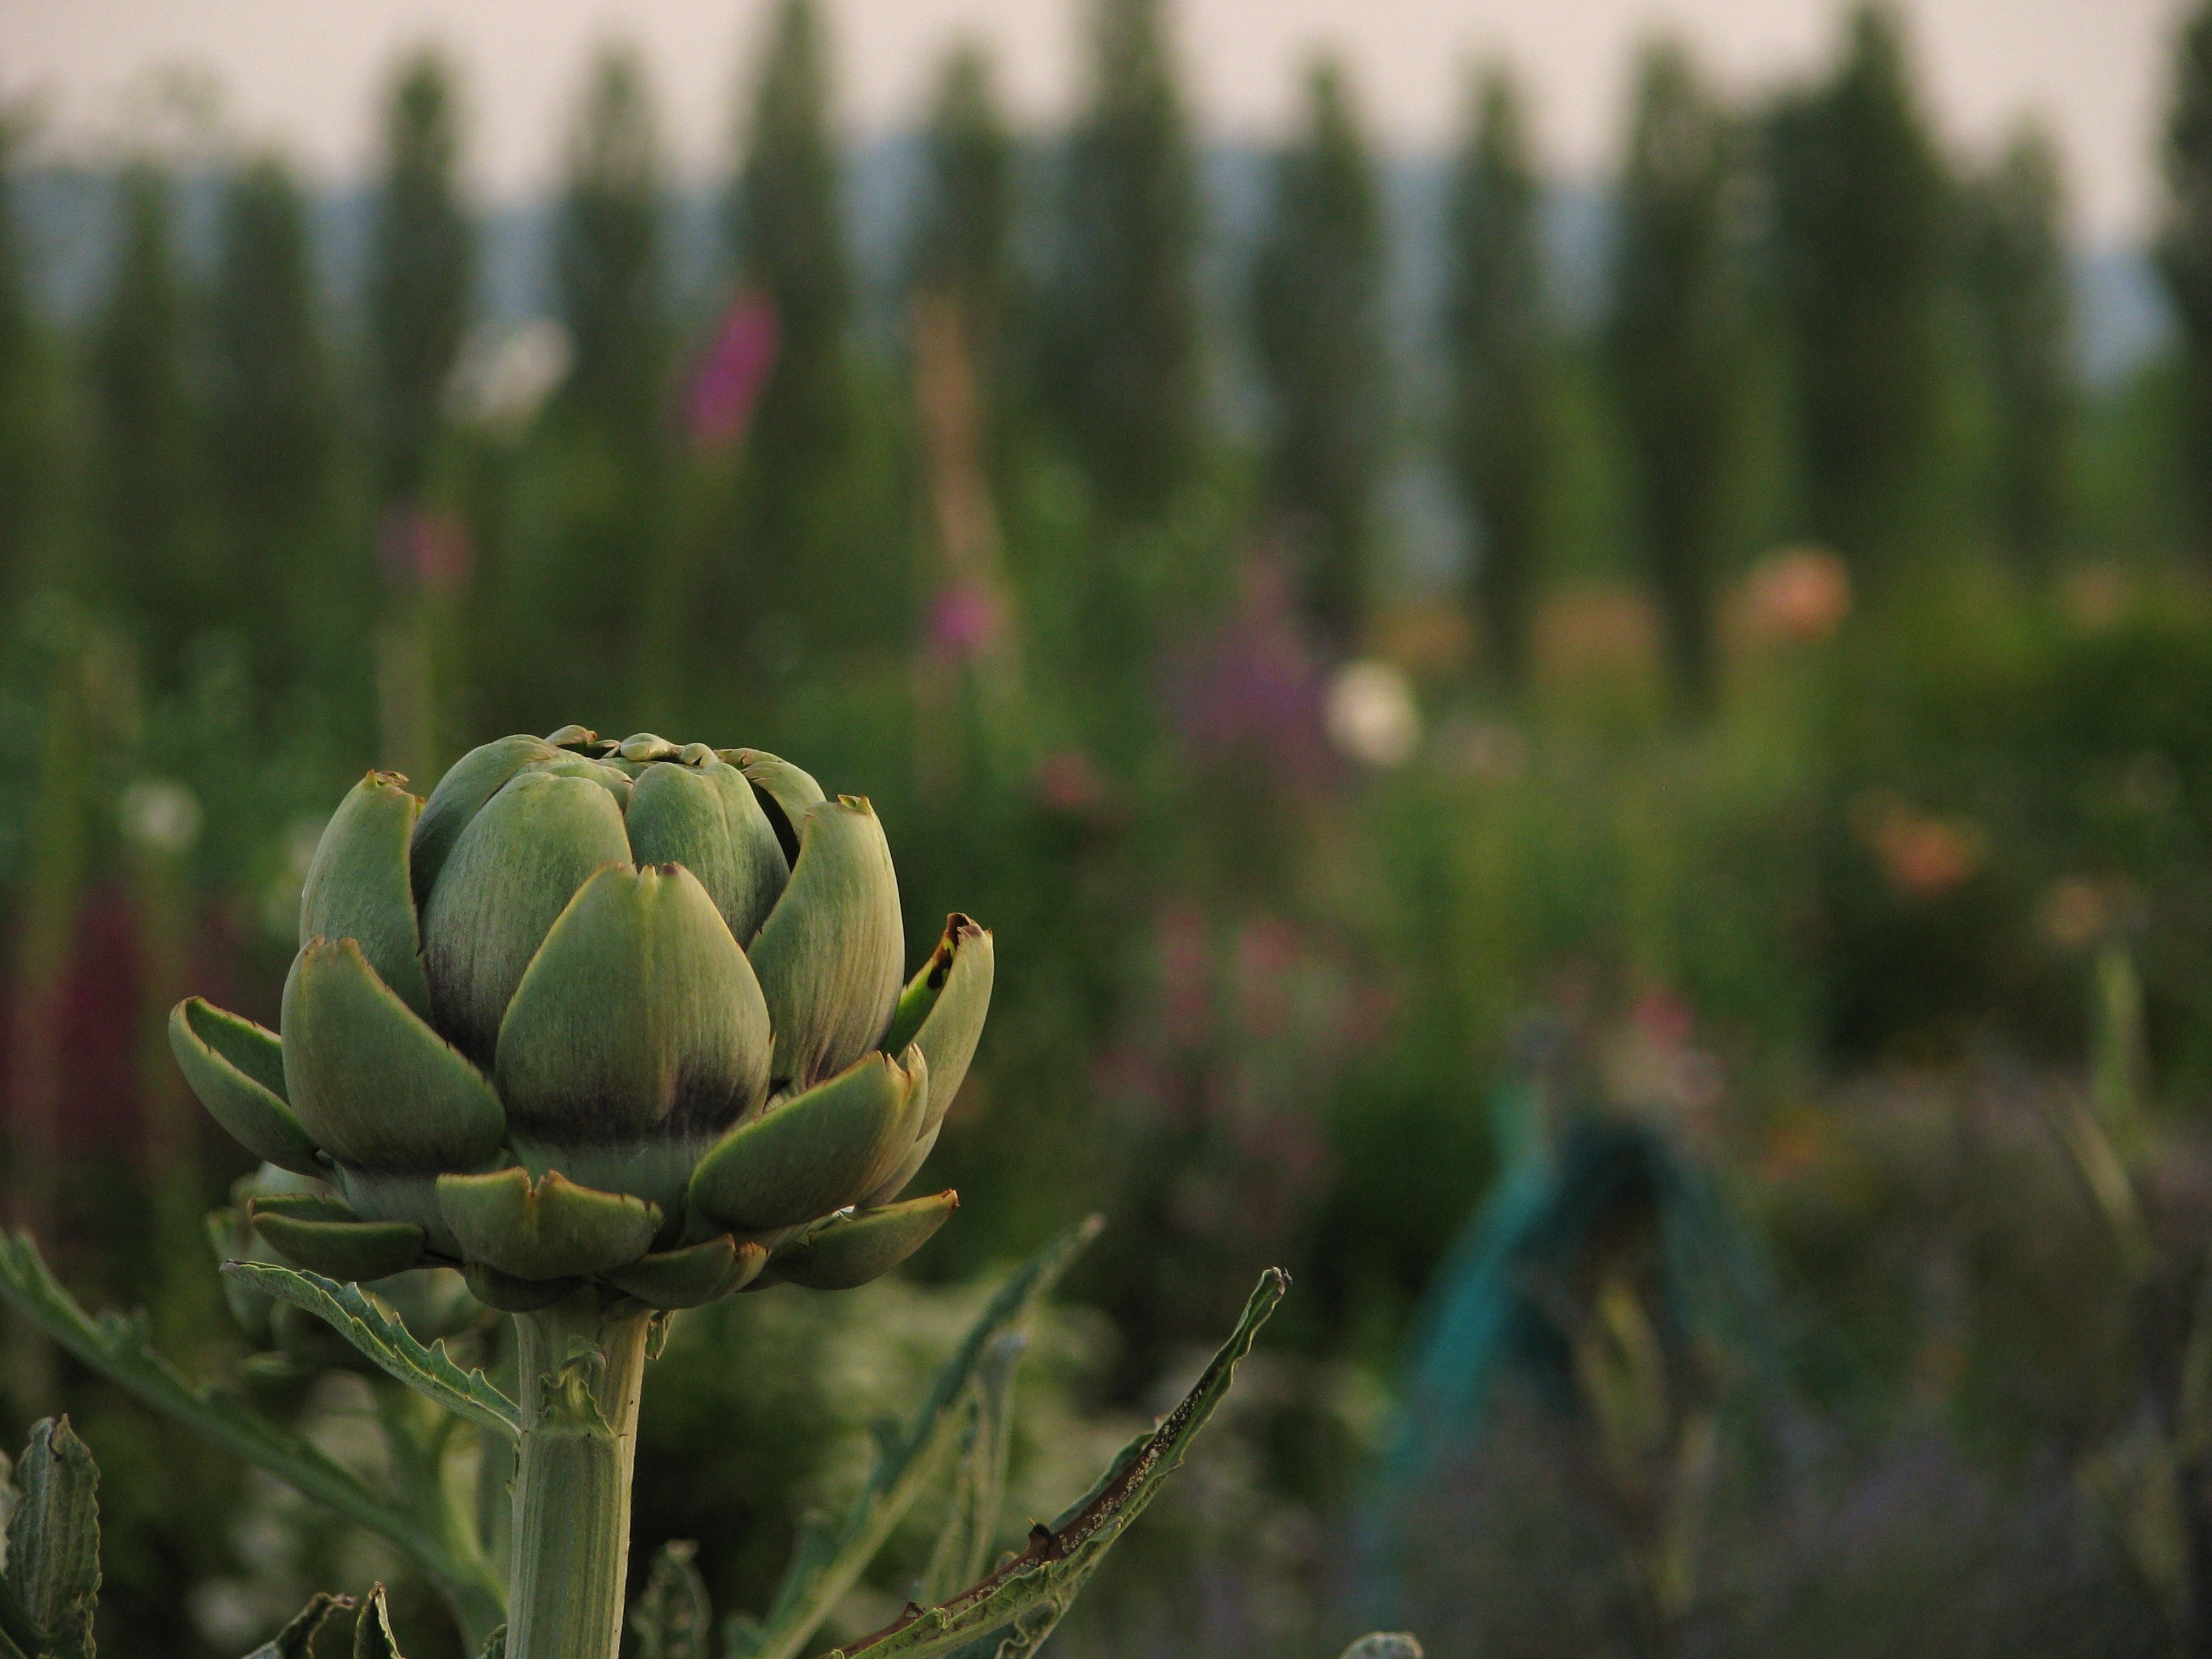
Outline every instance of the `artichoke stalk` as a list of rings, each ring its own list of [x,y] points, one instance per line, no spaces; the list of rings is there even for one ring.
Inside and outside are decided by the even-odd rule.
[[[309,1180],[306,1190],[252,1198],[248,1222],[283,1261],[340,1279],[372,1281],[425,1266],[456,1266],[479,1301],[516,1316],[524,1395],[507,1642],[513,1659],[611,1659],[618,1643],[636,1407],[652,1318],[773,1283],[846,1289],[882,1274],[927,1242],[957,1205],[951,1191],[904,1200],[969,1066],[987,1012],[994,969],[990,934],[957,914],[923,967],[906,983],[896,878],[882,829],[865,799],[827,796],[807,773],[773,755],[638,736],[617,743],[576,726],[484,744],[453,764],[424,802],[395,774],[372,772],[339,805],[310,864],[278,1035],[194,997],[176,1006],[168,1030],[179,1063],[204,1105],[252,1153]]]

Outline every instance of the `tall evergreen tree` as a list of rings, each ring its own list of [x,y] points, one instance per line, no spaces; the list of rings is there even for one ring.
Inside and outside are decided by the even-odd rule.
[[[609,49],[597,64],[572,150],[555,252],[555,276],[559,307],[574,348],[574,365],[567,389],[569,402],[586,419],[635,443],[650,434],[664,343],[665,306],[659,167],[655,125],[641,64],[633,50]]]
[[[2179,320],[2182,351],[2181,471],[2191,492],[2192,538],[2199,558],[2212,563],[2212,3],[2198,6],[2177,39],[2164,157],[2168,199],[2158,251],[2160,266]]]
[[[174,681],[182,643],[211,617],[210,573],[191,517],[198,436],[190,392],[187,303],[177,261],[173,183],[156,166],[142,161],[126,167],[117,184],[121,234],[112,274],[93,323],[89,356],[95,425],[91,504],[99,551],[96,583],[118,603],[144,648],[149,678],[157,686]]]
[[[1938,384],[1936,322],[1946,269],[1949,212],[1947,177],[1921,108],[1898,15],[1876,4],[1853,13],[1843,58],[1827,82],[1784,100],[1771,124],[1769,163],[1776,276],[1792,340],[1807,527],[1869,573],[1906,525],[1933,435]]]
[[[773,300],[778,319],[778,353],[754,419],[752,452],[765,528],[781,560],[797,553],[802,516],[843,453],[849,436],[848,336],[853,307],[853,287],[841,216],[839,163],[830,126],[829,62],[814,0],[781,0],[757,86],[732,221],[743,280]]]
[[[1548,412],[1551,331],[1542,234],[1540,193],[1516,85],[1503,68],[1492,66],[1477,78],[1473,126],[1456,168],[1449,203],[1445,336],[1452,395],[1450,459],[1480,533],[1473,590],[1498,676],[1504,684],[1518,684],[1525,671],[1542,533],[1542,507],[1552,447]]]
[[[1635,477],[1642,550],[1660,605],[1672,672],[1684,700],[1695,708],[1709,696],[1712,658],[1713,587],[1725,532],[1728,453],[1740,392],[1744,339],[1744,297],[1734,203],[1737,149],[1733,125],[1679,45],[1657,43],[1644,57],[1618,200],[1618,236],[1613,256],[1609,356]]]
[[[1124,520],[1153,518],[1190,471],[1200,433],[1201,365],[1194,264],[1200,225],[1198,183],[1183,103],[1175,78],[1162,0],[1098,0],[1094,13],[1091,100],[1070,143],[1061,187],[1055,303],[1060,323],[1048,359],[1048,382],[1065,426],[1107,512]]]
[[[19,109],[0,104],[0,607],[10,608],[40,573],[35,548],[47,491],[51,399],[40,395],[46,358],[33,307],[26,236],[17,212],[21,151],[26,125]]]
[[[1276,161],[1272,219],[1254,267],[1252,301],[1255,337],[1272,407],[1271,487],[1299,551],[1300,597],[1320,638],[1340,653],[1354,647],[1367,596],[1371,508],[1386,422],[1387,356],[1382,315],[1386,250],[1377,185],[1340,67],[1325,61],[1311,72],[1306,131]]]
[[[2061,532],[2072,414],[2070,290],[2063,236],[2063,201],[2057,156],[2047,137],[2033,126],[2020,133],[1970,196],[1968,268],[1988,368],[1996,423],[1996,515],[2002,540],[2014,556],[2032,568],[2048,565]]]
[[[981,364],[996,359],[1011,295],[1016,152],[993,85],[988,61],[972,43],[957,48],[945,63],[925,138],[925,191],[909,255],[909,283],[916,291],[946,295],[957,305],[964,337]]]
[[[452,76],[438,56],[426,52],[404,64],[392,83],[385,116],[383,174],[374,211],[368,301],[371,391],[380,462],[379,485],[386,500],[412,497],[423,489],[442,420],[443,397],[466,328],[473,261],[473,234],[454,180],[459,136]]]
[[[324,357],[305,204],[299,186],[281,161],[264,158],[243,168],[226,190],[210,321],[208,426],[228,554],[220,562],[240,612],[250,618],[248,643],[264,691],[275,691],[295,667],[287,656],[298,637],[310,544],[323,507],[329,453]]]

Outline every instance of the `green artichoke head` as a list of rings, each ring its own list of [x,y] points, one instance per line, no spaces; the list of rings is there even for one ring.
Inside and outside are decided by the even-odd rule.
[[[902,986],[903,941],[896,876],[882,828],[865,799],[826,796],[811,775],[775,756],[638,736],[617,744],[573,726],[487,743],[456,762],[424,802],[396,775],[371,772],[337,807],[310,864],[278,1034],[191,998],[173,1011],[169,1035],[182,1070],[208,1109],[252,1152],[330,1188],[253,1200],[250,1220],[283,1258],[343,1279],[374,1278],[427,1264],[459,1265],[480,1299],[515,1310],[549,1304],[589,1282],[658,1307],[682,1307],[778,1279],[833,1289],[872,1279],[921,1245],[957,1205],[950,1191],[902,1203],[963,1079],[988,1009],[993,972],[990,935],[958,915],[913,980]]]

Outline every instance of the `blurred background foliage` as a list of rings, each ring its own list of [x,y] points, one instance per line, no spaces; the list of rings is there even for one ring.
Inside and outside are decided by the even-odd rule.
[[[276,154],[153,140],[98,171],[53,160],[28,106],[0,118],[0,714],[18,738],[0,786],[6,1198],[90,1301],[148,1304],[160,1341],[193,1370],[235,1357],[198,1218],[243,1170],[173,1077],[159,1023],[191,990],[273,1020],[306,860],[332,801],[368,765],[428,781],[473,742],[575,720],[787,752],[884,817],[917,945],[956,904],[995,929],[1004,969],[990,1035],[936,1160],[963,1210],[904,1279],[836,1299],[773,1291],[680,1322],[641,1430],[639,1547],[697,1536],[719,1606],[758,1605],[805,1515],[858,1481],[868,1427],[950,1343],[984,1275],[1094,1207],[1112,1219],[1027,1367],[1016,1485],[1036,1515],[1185,1380],[1266,1262],[1298,1282],[1212,1442],[1062,1632],[1069,1654],[1323,1655],[1375,1623],[1412,1624],[1440,1655],[2212,1653],[2212,12],[2177,34],[2157,272],[2176,326],[2155,351],[2090,374],[2061,155],[2031,125],[1993,155],[1939,143],[1895,14],[1842,15],[1826,70],[1754,102],[1730,101],[1679,43],[1650,43],[1601,193],[1554,179],[1510,64],[1470,68],[1462,149],[1443,165],[1385,161],[1362,128],[1373,88],[1318,58],[1278,154],[1223,154],[1194,137],[1160,0],[1092,0],[1089,101],[1065,134],[1010,127],[983,45],[951,52],[927,123],[889,156],[842,147],[820,10],[778,0],[749,64],[726,185],[702,193],[665,172],[641,60],[612,46],[586,77],[560,190],[526,228],[467,197],[467,69],[428,52],[393,69],[370,188],[325,200]],[[118,1656],[236,1651],[322,1584],[392,1578],[411,1651],[440,1652],[436,1617],[400,1562],[166,1428],[19,1332],[0,1443],[66,1403],[107,1472],[103,1645]],[[360,1455],[363,1402],[343,1376],[287,1407],[340,1455]],[[831,1633],[879,1625],[927,1550],[926,1513]]]

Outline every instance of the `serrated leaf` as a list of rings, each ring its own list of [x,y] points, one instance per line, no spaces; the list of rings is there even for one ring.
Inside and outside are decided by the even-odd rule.
[[[1237,1328],[1176,1410],[1112,1464],[1089,1493],[1048,1527],[1037,1526],[1025,1551],[974,1586],[937,1607],[911,1611],[893,1625],[826,1657],[835,1659],[933,1659],[963,1650],[999,1659],[1028,1659],[1049,1635],[1105,1555],[1180,1464],[1190,1443],[1228,1391],[1233,1373],[1288,1286],[1287,1276],[1272,1267],[1261,1276]]]
[[[246,1659],[311,1659],[313,1639],[332,1613],[356,1606],[352,1597],[318,1592],[313,1595],[305,1607],[271,1639],[246,1655]]]
[[[480,1559],[460,1554],[433,1520],[418,1518],[364,1484],[359,1478],[303,1438],[262,1415],[233,1391],[191,1381],[150,1346],[143,1314],[88,1314],[52,1276],[27,1232],[0,1238],[0,1293],[61,1347],[140,1400],[279,1479],[309,1498],[391,1541],[437,1583],[465,1622],[484,1629],[504,1604],[504,1587]]]
[[[629,1612],[629,1625],[637,1642],[631,1659],[708,1659],[712,1625],[711,1606],[705,1585],[694,1564],[696,1545],[690,1540],[671,1540],[656,1554],[644,1592]]]
[[[40,1649],[57,1659],[86,1659],[92,1649],[92,1626],[100,1585],[98,1472],[90,1452],[64,1418],[43,1419],[33,1426],[15,1475],[22,1497],[8,1531],[9,1580],[19,1595],[23,1612],[44,1634]]]
[[[351,1659],[405,1659],[398,1648],[390,1622],[384,1584],[377,1583],[362,1603],[356,1626]]]
[[[942,1601],[979,1577],[989,1565],[1000,1510],[1012,1437],[1012,1387],[1027,1337],[1018,1332],[1007,1332],[995,1340],[987,1352],[969,1397],[951,1502],[921,1583],[919,1598],[925,1606]]]
[[[1022,1267],[997,1292],[944,1367],[896,1445],[884,1449],[868,1480],[836,1527],[801,1542],[764,1619],[754,1628],[726,1627],[726,1659],[795,1659],[827,1614],[860,1576],[924,1486],[960,1420],[958,1411],[994,1344],[1044,1296],[1103,1224],[1094,1216],[1065,1231]]]
[[[27,1650],[34,1654],[46,1640],[46,1634],[31,1616],[12,1575],[8,1574],[8,1531],[21,1504],[22,1492],[13,1482],[14,1464],[0,1451],[0,1659],[13,1659]]]
[[[478,1370],[463,1368],[447,1353],[442,1340],[426,1347],[410,1334],[403,1322],[356,1285],[342,1284],[313,1273],[271,1263],[238,1261],[223,1264],[223,1274],[320,1317],[379,1368],[453,1413],[516,1443],[521,1425],[520,1409]]]
[[[506,1626],[502,1624],[490,1632],[478,1653],[477,1659],[506,1659],[507,1647]]]

